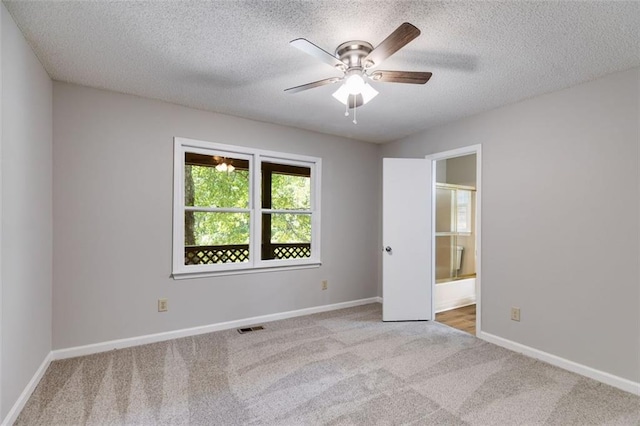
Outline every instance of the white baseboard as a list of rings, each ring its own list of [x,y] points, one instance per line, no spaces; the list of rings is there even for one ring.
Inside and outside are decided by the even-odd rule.
[[[548,363],[558,367],[601,382],[631,393],[640,396],[640,383],[636,382],[602,371],[577,363],[555,355],[522,344],[482,331],[476,336],[486,341],[511,350]]]
[[[56,350],[53,351],[53,359],[57,360],[87,355],[119,349],[164,341],[174,339],[241,327],[301,316],[374,303],[381,303],[381,298],[377,297],[363,299],[290,311],[242,319],[196,327],[128,338]]]
[[[30,397],[44,375],[51,362],[53,359],[53,352],[49,352],[36,372],[4,419],[1,424],[3,426],[13,425],[19,415]]]

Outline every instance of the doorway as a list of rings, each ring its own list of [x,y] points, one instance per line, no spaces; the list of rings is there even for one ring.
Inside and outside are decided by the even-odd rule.
[[[432,277],[431,282],[433,319],[459,330],[475,335],[480,331],[480,156],[480,145],[440,153],[426,156],[432,163],[432,251]]]
[[[436,320],[436,300],[433,296],[436,289],[435,231],[436,185],[436,161],[474,154],[476,163],[475,207],[467,205],[467,216],[460,218],[459,228],[466,223],[473,227],[475,245],[460,249],[460,268],[457,262],[458,244],[451,245],[457,251],[450,253],[449,264],[458,279],[466,275],[462,267],[475,263],[475,278],[471,285],[475,292],[475,334],[480,333],[481,319],[480,291],[481,279],[481,149],[480,144],[431,155],[423,159],[407,158],[383,158],[382,201],[382,271],[383,321],[405,321]],[[458,205],[462,206],[464,197],[472,197],[473,193],[463,193],[461,187],[455,189],[461,193]]]

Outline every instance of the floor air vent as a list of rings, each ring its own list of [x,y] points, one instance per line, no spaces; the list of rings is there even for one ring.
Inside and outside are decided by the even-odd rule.
[[[262,330],[265,328],[262,326],[252,326],[254,327],[240,328],[236,330],[241,334],[243,334],[254,331]]]

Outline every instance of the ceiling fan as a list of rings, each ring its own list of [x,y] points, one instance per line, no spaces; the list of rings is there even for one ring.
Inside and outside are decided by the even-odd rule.
[[[339,70],[345,74],[341,77],[333,77],[285,89],[286,93],[297,93],[309,89],[339,82],[344,82],[332,96],[347,106],[345,116],[349,116],[348,109],[354,108],[354,124],[358,122],[355,117],[356,108],[366,103],[375,97],[378,93],[367,81],[414,84],[425,84],[432,76],[432,72],[387,71],[383,70],[373,70],[386,59],[420,35],[420,30],[412,24],[406,22],[402,24],[375,48],[369,42],[358,40],[348,41],[339,45],[333,55],[304,38],[300,38],[290,41],[291,45]]]

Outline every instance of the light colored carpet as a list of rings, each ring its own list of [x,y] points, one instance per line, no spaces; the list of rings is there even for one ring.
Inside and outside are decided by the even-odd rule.
[[[428,322],[381,323],[381,305],[373,304],[364,306],[268,323],[265,330],[242,335],[232,330],[53,362],[17,421],[18,425],[134,424],[253,425],[401,425],[526,425],[543,424],[568,425],[604,424],[640,425],[640,398],[633,395],[504,349],[438,323]]]

